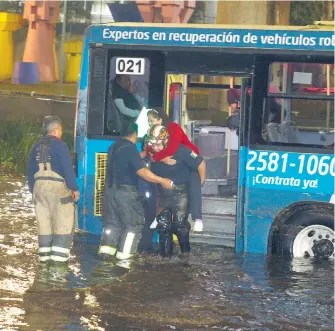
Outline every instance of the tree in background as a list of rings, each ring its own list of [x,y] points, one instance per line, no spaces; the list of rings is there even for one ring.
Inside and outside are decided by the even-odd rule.
[[[205,21],[205,2],[203,1],[196,1],[196,6],[194,10],[193,14],[190,20],[189,19],[189,23],[200,23]]]
[[[91,12],[92,6],[94,1],[72,0],[68,0],[68,21],[74,22],[89,23],[91,18]],[[0,12],[4,12],[23,13],[24,7],[24,0],[16,0],[18,1],[12,0],[13,1],[7,0],[0,0]],[[61,0],[61,11],[62,11],[64,0]],[[97,0],[96,2],[101,2],[101,0]]]
[[[19,13],[23,13],[24,5],[24,0],[16,1],[12,1],[0,0],[0,12],[6,12]]]
[[[68,15],[67,13],[68,20],[69,22],[86,23],[90,23],[92,6],[94,1],[79,1],[73,0],[71,1],[67,1]],[[64,0],[62,0],[61,3],[61,13],[63,6]],[[101,0],[98,1],[101,2]]]
[[[315,21],[325,20],[328,21],[334,19],[334,1],[291,1],[291,19],[290,21],[291,25],[306,25],[311,24]],[[88,23],[90,22],[92,6],[94,2],[101,2],[101,0],[85,1],[68,0],[68,21],[75,22]],[[0,0],[0,12],[8,12],[23,13],[24,4],[24,0]],[[189,23],[204,22],[205,18],[205,1],[196,1],[196,7],[193,15]],[[61,0],[61,7],[62,7],[64,0]],[[109,1],[113,3],[113,0]]]
[[[334,1],[291,1],[291,25],[295,25],[302,26],[311,24],[315,21],[329,21],[334,19]]]

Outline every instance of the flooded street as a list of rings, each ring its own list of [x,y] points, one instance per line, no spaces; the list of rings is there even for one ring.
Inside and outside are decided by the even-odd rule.
[[[96,236],[76,234],[69,267],[41,266],[36,255],[37,241],[34,216],[30,194],[21,180],[0,179],[0,330],[117,330],[158,330],[333,330],[333,280],[334,264],[328,261],[301,260],[292,262],[255,255],[240,256],[227,249],[199,246],[193,246],[192,253],[188,258],[175,257],[169,260],[162,260],[157,257],[141,257],[137,259],[130,271],[107,262],[99,261],[97,255],[99,240]]]

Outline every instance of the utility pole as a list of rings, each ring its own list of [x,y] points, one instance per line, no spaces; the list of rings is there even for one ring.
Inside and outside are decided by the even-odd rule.
[[[65,56],[64,50],[66,34],[67,16],[67,0],[63,0],[63,15],[62,32],[61,39],[60,58],[60,66],[59,85],[59,95],[63,95],[63,79],[64,73],[65,63],[64,54]]]

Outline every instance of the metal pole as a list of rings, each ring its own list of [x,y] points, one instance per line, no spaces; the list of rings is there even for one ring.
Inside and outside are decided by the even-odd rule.
[[[231,129],[228,130],[227,145],[228,149],[227,160],[227,175],[231,174],[230,173],[230,169],[231,155]],[[235,80],[236,79],[232,76],[230,79],[230,88],[234,88]],[[231,116],[232,114],[232,110],[230,106],[229,107],[229,114],[227,115]]]
[[[60,59],[60,67],[59,86],[59,94],[62,95],[63,95],[63,79],[65,66],[64,62],[64,48],[66,33],[67,13],[67,0],[64,0],[63,12],[63,16],[62,33],[61,40]]]
[[[330,96],[330,83],[331,85],[330,78],[330,66],[328,63],[326,66],[326,72],[327,78],[326,76],[327,82],[327,96]],[[327,107],[326,124],[326,129],[328,132],[330,125],[330,119],[331,105],[329,101],[327,101]]]

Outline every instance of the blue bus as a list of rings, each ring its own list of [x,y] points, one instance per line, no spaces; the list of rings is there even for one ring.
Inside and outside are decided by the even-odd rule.
[[[334,55],[335,35],[332,27],[320,25],[305,27],[147,24],[143,23],[112,23],[114,24],[89,26],[85,34],[77,106],[75,148],[76,168],[81,197],[78,207],[78,226],[81,230],[100,235],[102,231],[101,215],[102,207],[101,201],[106,172],[107,149],[119,138],[122,118],[113,98],[113,83],[118,75],[127,75],[131,82],[131,91],[143,108],[162,107],[171,120],[179,123],[199,149],[207,164],[207,180],[202,190],[204,233],[192,233],[191,241],[236,248],[236,252],[286,255],[296,257],[312,257],[322,251],[329,257],[334,257],[334,181],[335,169],[334,146]],[[227,128],[227,119],[236,105],[239,109],[239,134]],[[235,92],[235,102],[228,101]]]

